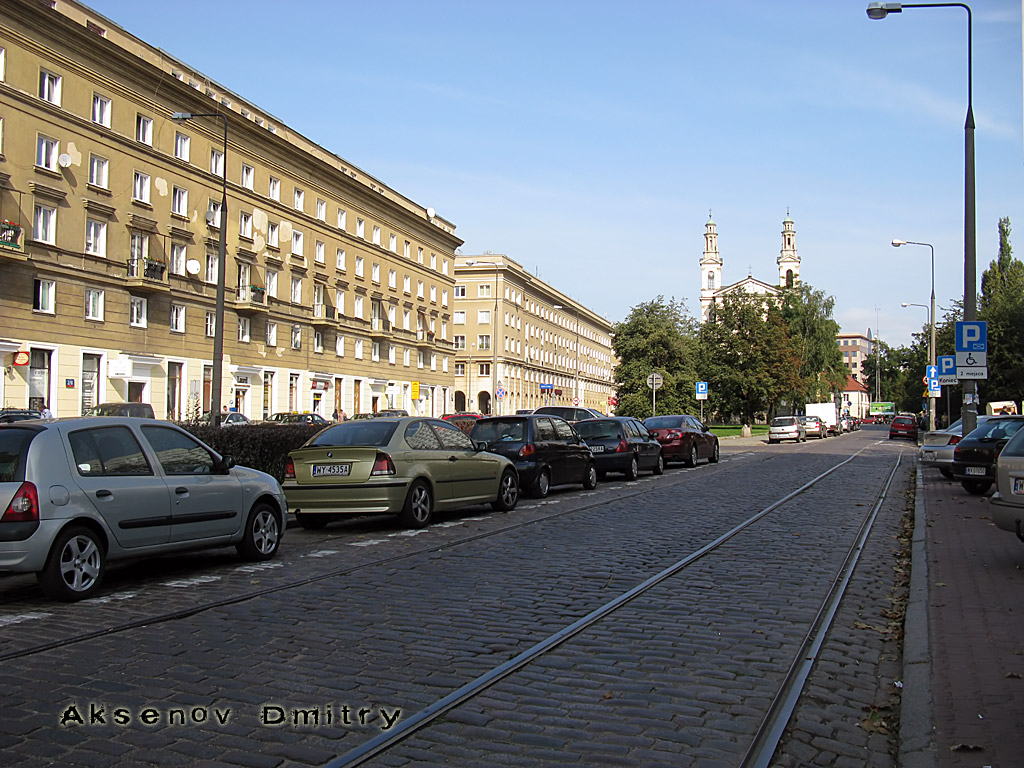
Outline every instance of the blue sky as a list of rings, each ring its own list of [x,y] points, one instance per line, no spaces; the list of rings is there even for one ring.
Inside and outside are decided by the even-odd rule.
[[[964,123],[967,97],[966,13],[960,8],[909,9],[878,22],[866,18],[866,0],[563,1],[405,0],[246,0],[92,0],[89,5],[140,38],[180,59],[351,163],[455,224],[466,254],[500,252],[614,322],[659,294],[683,300],[691,314],[699,314],[699,265],[708,210],[713,209],[727,284],[748,275],[774,282],[786,209],[795,221],[802,280],[836,298],[835,316],[845,332],[875,330],[890,344],[903,346],[926,321],[926,311],[900,302],[929,304],[929,249],[889,246],[893,238],[933,243],[939,307],[963,296]],[[978,280],[997,251],[997,219],[1008,215],[1016,228],[1016,256],[1024,258],[1021,3],[1016,0],[974,0],[973,67],[976,123]]]

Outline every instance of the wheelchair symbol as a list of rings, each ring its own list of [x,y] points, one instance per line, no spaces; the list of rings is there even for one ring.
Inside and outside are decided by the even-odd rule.
[[[976,360],[970,352],[965,359],[965,364],[968,366],[973,366],[977,364]]]

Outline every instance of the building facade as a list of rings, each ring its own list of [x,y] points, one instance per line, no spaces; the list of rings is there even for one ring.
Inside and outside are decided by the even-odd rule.
[[[874,344],[869,331],[867,334],[847,333],[837,334],[837,343],[842,354],[844,364],[850,377],[859,382],[863,382],[865,378],[862,367],[868,356],[872,354],[874,348]]]
[[[457,257],[455,263],[454,311],[452,319],[455,351],[455,409],[499,415],[546,405],[570,405],[575,403],[607,413],[614,409],[612,323],[533,275],[506,255],[490,254]]]
[[[1,405],[8,407],[49,407],[57,416],[78,415],[100,401],[150,402],[159,418],[181,419],[209,409],[212,387],[220,387],[222,404],[257,420],[279,411],[351,414],[391,407],[434,416],[454,408],[452,333],[455,251],[461,244],[453,224],[288,128],[286,124],[73,0],[6,0],[0,26],[0,309]],[[216,294],[220,266],[226,274],[222,328],[217,326]],[[222,377],[213,382],[213,340],[223,333]],[[219,264],[222,227],[226,242],[223,265]]]

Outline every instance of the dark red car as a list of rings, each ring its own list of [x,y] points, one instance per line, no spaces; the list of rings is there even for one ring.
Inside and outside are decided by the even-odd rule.
[[[661,445],[663,458],[666,464],[672,461],[680,461],[691,467],[696,466],[699,459],[707,459],[711,464],[719,461],[719,439],[695,416],[679,414],[649,417],[642,422]]]
[[[908,416],[898,416],[893,418],[889,428],[889,439],[895,439],[899,437],[911,439],[916,442],[918,438],[918,426],[917,421],[914,417]]]

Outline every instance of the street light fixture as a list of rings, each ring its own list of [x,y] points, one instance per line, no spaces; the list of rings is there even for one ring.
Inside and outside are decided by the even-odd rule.
[[[219,427],[221,420],[221,403],[223,367],[224,314],[225,300],[227,203],[226,188],[228,122],[226,115],[219,113],[204,113],[174,112],[171,120],[184,121],[200,117],[216,118],[222,120],[223,130],[222,182],[222,197],[220,213],[219,249],[215,314],[215,329],[212,368],[210,422],[213,427]]]
[[[492,352],[492,367],[491,380],[492,384],[491,415],[502,415],[495,412],[495,401],[499,407],[501,402],[497,395],[497,391],[502,383],[498,380],[497,361],[497,339],[498,285],[498,272],[501,265],[496,262],[485,262],[473,260],[468,260],[464,262],[467,266],[493,266],[495,270],[493,295],[494,305],[491,322],[492,328],[491,340]]]
[[[969,323],[977,320],[976,262],[976,228],[974,118],[973,114],[972,59],[972,16],[970,7],[963,3],[945,3],[907,4],[895,2],[870,2],[867,8],[867,14],[870,19],[883,19],[890,13],[901,13],[904,8],[959,7],[967,11],[967,111],[965,123],[964,242],[964,320]],[[962,435],[966,435],[977,426],[977,382],[967,378],[963,383]]]
[[[929,353],[929,366],[936,366],[936,333],[935,316],[934,261],[934,247],[928,243],[901,240],[893,239],[891,243],[894,248],[909,244],[929,247],[931,254],[931,301],[929,311],[930,340]],[[931,397],[929,392],[929,431],[935,431],[936,407],[935,398]],[[910,306],[904,302],[903,307]]]

